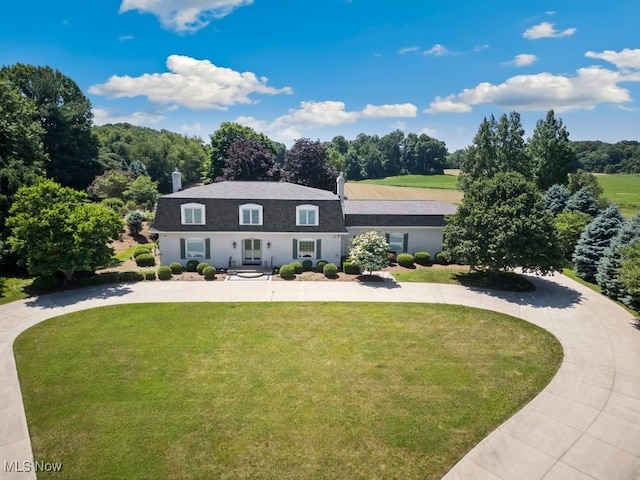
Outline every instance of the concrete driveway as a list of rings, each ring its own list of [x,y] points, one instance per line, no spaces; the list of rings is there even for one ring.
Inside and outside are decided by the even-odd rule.
[[[129,303],[188,301],[341,301],[446,303],[478,307],[513,315],[540,326],[554,334],[564,346],[564,361],[558,373],[547,387],[518,413],[499,427],[472,450],[446,475],[444,479],[563,480],[640,480],[640,334],[631,315],[611,301],[561,275],[546,278],[530,277],[539,289],[531,295],[476,290],[458,286],[392,282],[365,284],[350,282],[152,282],[99,287],[48,295],[0,306],[0,479],[36,478],[34,472],[16,472],[33,460],[12,348],[13,341],[22,331],[39,322],[62,314],[100,306]],[[7,465],[13,465],[13,472],[7,472]]]

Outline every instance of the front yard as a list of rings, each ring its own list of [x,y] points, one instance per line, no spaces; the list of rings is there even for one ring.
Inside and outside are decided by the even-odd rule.
[[[497,313],[458,306],[411,304],[195,304],[125,305],[84,311],[48,320],[24,332],[14,345],[35,458],[63,463],[65,478],[294,478],[337,479],[370,478],[437,479],[484,436],[520,408],[548,383],[561,363],[562,348],[550,334],[523,321]],[[55,474],[40,473],[38,478],[56,478]]]

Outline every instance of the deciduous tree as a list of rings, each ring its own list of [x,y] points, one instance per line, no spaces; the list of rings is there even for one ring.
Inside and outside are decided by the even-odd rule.
[[[622,297],[622,301],[629,306],[636,309],[640,309],[640,240],[636,240],[633,244],[622,249],[622,262],[619,271],[619,279],[624,288],[627,293]]]
[[[533,183],[528,181],[520,174],[513,172],[495,174],[492,178],[476,180],[472,189],[467,190],[457,212],[447,220],[444,230],[444,249],[448,257],[455,262],[470,265],[472,269],[488,271],[494,273],[500,270],[511,270],[519,266],[525,271],[531,271],[545,274],[562,268],[563,260],[551,213],[544,209],[543,200]]]
[[[86,194],[61,185],[48,178],[35,185],[20,188],[15,196],[15,201],[10,210],[12,216],[8,218],[7,225],[12,228],[12,234],[9,238],[9,244],[32,275],[51,276],[61,271],[69,281],[77,270],[92,270],[106,264],[114,251],[107,243],[119,235],[122,227],[122,218],[111,209],[103,205],[87,202]]]
[[[533,176],[539,189],[545,190],[555,184],[568,184],[568,174],[576,170],[576,153],[569,139],[569,134],[561,120],[556,118],[553,110],[549,110],[545,119],[537,122],[532,138],[528,142],[527,148],[533,167]]]
[[[227,154],[224,168],[221,177],[225,180],[262,181],[279,181],[281,174],[281,170],[272,151],[256,140],[238,139],[231,144],[227,150]]]
[[[312,141],[307,138],[302,138],[295,141],[294,145],[286,152],[284,168],[284,178],[289,182],[330,191],[335,190],[335,181],[337,177],[337,173],[333,167],[329,165],[327,151],[320,141]]]
[[[577,211],[575,212],[567,212],[559,213],[555,218],[554,222],[563,255],[566,260],[571,261],[576,245],[587,226],[593,219],[589,214]]]

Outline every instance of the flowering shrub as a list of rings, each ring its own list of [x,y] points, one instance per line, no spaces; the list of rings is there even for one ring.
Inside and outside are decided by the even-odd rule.
[[[389,245],[384,236],[376,231],[364,231],[353,238],[347,261],[359,267],[361,271],[366,271],[370,273],[385,268],[388,264]]]

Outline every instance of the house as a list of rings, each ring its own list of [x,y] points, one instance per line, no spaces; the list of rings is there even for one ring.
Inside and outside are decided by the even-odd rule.
[[[162,196],[158,201],[153,231],[158,235],[161,264],[168,264],[175,261],[185,264],[189,259],[198,259],[220,268],[270,268],[295,261],[312,260],[314,264],[320,259],[339,264],[342,256],[347,254],[351,238],[364,229],[377,229],[387,236],[392,252],[425,250],[435,253],[441,250],[444,216],[455,212],[456,206],[439,202],[423,201],[387,201],[347,200],[344,196],[344,179],[341,174],[337,181],[338,194],[309,187],[282,182],[269,182],[227,181],[181,190],[180,172],[173,172],[174,193]]]

